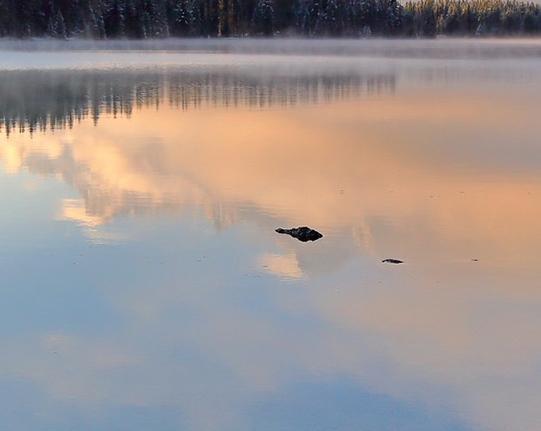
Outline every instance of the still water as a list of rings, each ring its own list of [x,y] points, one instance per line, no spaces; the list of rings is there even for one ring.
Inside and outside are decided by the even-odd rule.
[[[539,111],[541,96],[541,41],[421,41],[233,42],[196,41],[158,46],[47,46],[16,44],[0,46],[0,236],[0,430],[300,430],[533,431],[541,428],[541,159]],[[320,231],[324,238],[307,244],[274,231],[304,224]],[[401,259],[404,264],[381,263],[386,258]]]

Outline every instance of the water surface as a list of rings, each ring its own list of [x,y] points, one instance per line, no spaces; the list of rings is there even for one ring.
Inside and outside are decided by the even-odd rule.
[[[541,95],[541,43],[534,41],[373,41],[247,43],[243,41],[206,42],[162,47],[78,46],[68,49],[5,45],[0,53],[0,122],[1,284],[0,410],[4,429],[227,430],[539,430],[541,394],[541,269],[541,154],[539,150],[538,105]],[[274,228],[306,225],[319,230],[325,237],[311,244],[275,233]],[[405,261],[400,265],[381,263],[389,257]]]

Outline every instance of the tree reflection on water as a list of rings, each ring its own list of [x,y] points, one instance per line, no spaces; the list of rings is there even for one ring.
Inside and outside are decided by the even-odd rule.
[[[318,73],[265,75],[253,70],[248,73],[239,73],[235,70],[208,70],[200,71],[174,70],[160,71],[112,70],[95,70],[49,71],[45,70],[5,71],[0,72],[0,131],[4,131],[9,136],[15,129],[21,133],[60,128],[71,128],[75,122],[91,117],[96,125],[102,113],[130,116],[134,108],[157,106],[166,103],[171,106],[186,109],[195,108],[204,104],[211,104],[223,107],[233,107],[241,105],[253,107],[269,107],[275,105],[290,105],[348,99],[366,93],[393,92],[396,78],[391,74],[365,74],[348,73],[336,75],[327,75]]]

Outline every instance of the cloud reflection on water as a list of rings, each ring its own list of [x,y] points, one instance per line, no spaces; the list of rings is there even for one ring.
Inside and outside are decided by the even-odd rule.
[[[354,236],[374,254],[394,253],[418,260],[440,259],[439,247],[446,259],[467,259],[478,256],[500,264],[499,257],[505,260],[506,266],[533,263],[538,235],[535,222],[541,211],[541,206],[535,198],[540,192],[537,166],[541,163],[534,150],[536,137],[528,133],[534,112],[529,106],[478,100],[470,101],[462,95],[425,96],[417,94],[414,107],[408,97],[328,104],[262,111],[247,109],[224,110],[211,108],[182,112],[166,107],[136,111],[128,118],[103,118],[98,128],[85,121],[74,131],[60,131],[34,139],[24,135],[11,137],[4,147],[3,157],[8,171],[13,172],[25,166],[32,171],[59,175],[79,191],[84,203],[75,205],[67,199],[63,215],[95,226],[121,214],[148,214],[180,210],[187,205],[201,205],[217,225],[227,226],[252,211],[269,215],[267,223],[291,225],[309,224],[329,232],[357,232]],[[406,240],[390,245],[386,236],[373,238],[383,230],[393,230]],[[503,118],[513,118],[503,130],[493,124]],[[512,153],[508,145],[512,139],[515,143]],[[502,250],[514,251],[502,256]]]
[[[1,361],[6,374],[42,384],[56,397],[99,411],[109,403],[180,408],[183,425],[193,429],[250,429],[246,411],[281,394],[283,399],[314,381],[323,386],[347,377],[373,393],[388,395],[430,417],[436,416],[453,429],[534,430],[539,428],[540,372],[539,256],[541,203],[537,135],[532,133],[540,87],[512,81],[513,91],[499,92],[489,81],[438,86],[406,84],[378,97],[329,101],[316,104],[258,108],[242,105],[232,109],[207,105],[184,111],[164,105],[133,110],[129,116],[102,115],[96,128],[91,120],[52,133],[12,134],[2,147],[2,160],[12,174],[24,169],[60,177],[78,191],[79,199],[64,200],[60,218],[78,221],[83,228],[99,229],[123,217],[140,216],[133,226],[143,229],[143,220],[178,214],[163,229],[145,228],[158,238],[143,243],[156,249],[129,252],[121,248],[107,256],[89,254],[88,260],[104,271],[86,280],[88,290],[98,290],[119,321],[100,334],[72,333],[66,327],[10,341]],[[310,224],[325,234],[325,240],[307,246],[272,234],[275,226]],[[205,236],[199,230],[207,221],[221,229],[223,237]],[[382,257],[400,257],[407,262],[401,267],[381,266]],[[122,263],[122,252],[132,265],[112,271],[105,262]],[[190,217],[199,225],[187,229]],[[255,267],[227,268],[239,264]]]

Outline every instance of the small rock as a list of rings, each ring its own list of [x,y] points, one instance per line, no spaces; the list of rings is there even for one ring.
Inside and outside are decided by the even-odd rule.
[[[388,258],[390,259],[386,259],[382,260],[382,263],[389,263],[396,264],[400,264],[404,263],[403,261],[396,259]]]
[[[314,241],[323,237],[323,235],[317,231],[305,226],[301,227],[288,229],[278,228],[275,231],[282,234],[287,234],[303,242]]]

